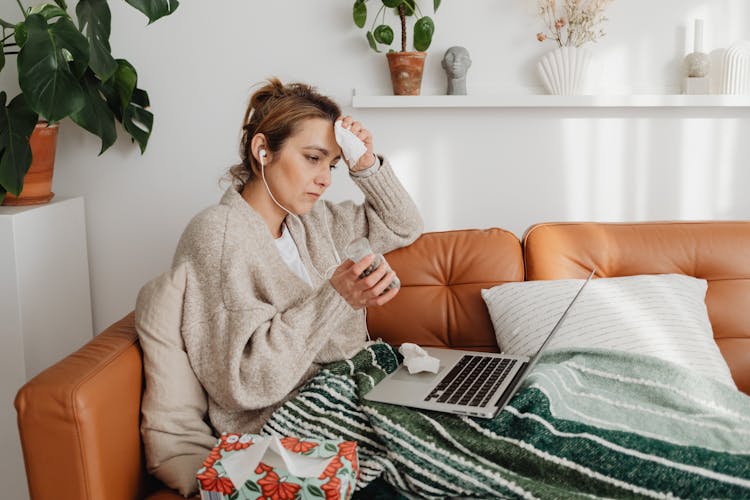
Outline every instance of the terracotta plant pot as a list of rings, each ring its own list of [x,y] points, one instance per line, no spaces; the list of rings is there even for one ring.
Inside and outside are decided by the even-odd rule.
[[[386,54],[389,66],[394,95],[420,95],[421,84],[426,52],[390,52]]]
[[[54,194],[51,190],[58,129],[58,124],[48,126],[47,123],[41,122],[36,125],[30,139],[30,144],[32,152],[32,163],[24,179],[23,188],[18,198],[8,193],[3,201],[3,205],[13,206],[42,204],[47,203],[53,198]]]

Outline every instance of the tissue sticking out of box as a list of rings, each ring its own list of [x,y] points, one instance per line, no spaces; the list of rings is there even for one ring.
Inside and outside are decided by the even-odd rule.
[[[235,453],[222,458],[222,464],[227,475],[234,485],[243,485],[247,480],[260,462],[275,468],[282,469],[297,477],[318,477],[323,473],[331,458],[311,457],[290,452],[284,448],[277,436],[256,439],[253,445],[239,453]]]
[[[437,373],[441,364],[438,359],[429,355],[426,351],[416,344],[410,343],[404,343],[399,347],[399,352],[404,358],[404,363],[410,374],[413,374],[425,371],[433,373]]]

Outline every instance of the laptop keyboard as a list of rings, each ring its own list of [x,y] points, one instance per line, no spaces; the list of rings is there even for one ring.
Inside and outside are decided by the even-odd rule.
[[[486,356],[464,355],[459,361],[424,400],[464,406],[485,407],[498,388],[517,362],[517,360]]]

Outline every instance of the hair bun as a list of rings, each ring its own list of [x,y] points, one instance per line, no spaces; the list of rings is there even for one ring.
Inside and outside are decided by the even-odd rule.
[[[278,78],[273,77],[268,80],[266,84],[260,88],[252,95],[250,105],[254,109],[256,114],[266,108],[269,102],[277,98],[283,97],[285,94],[285,86]]]

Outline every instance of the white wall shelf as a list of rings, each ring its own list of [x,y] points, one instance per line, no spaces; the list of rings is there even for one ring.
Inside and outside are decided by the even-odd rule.
[[[635,95],[596,95],[574,96],[538,95],[475,95],[459,96],[437,95],[407,96],[379,95],[361,95],[355,90],[352,100],[352,107],[357,108],[746,108],[750,109],[750,95],[649,95],[645,94]]]

